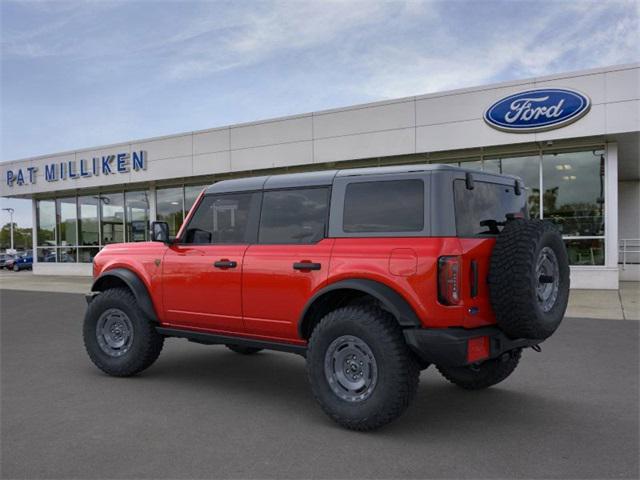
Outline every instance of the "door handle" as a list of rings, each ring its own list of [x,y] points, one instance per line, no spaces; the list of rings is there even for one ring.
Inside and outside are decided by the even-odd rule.
[[[214,262],[214,267],[222,269],[235,268],[237,267],[237,262],[224,259]]]
[[[293,269],[298,270],[307,271],[316,270],[320,270],[321,268],[321,264],[319,263],[307,262],[297,262],[293,264]]]

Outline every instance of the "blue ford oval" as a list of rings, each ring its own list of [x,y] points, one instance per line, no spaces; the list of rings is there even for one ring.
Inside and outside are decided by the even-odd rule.
[[[588,112],[591,103],[589,97],[575,90],[563,89],[535,89],[518,93],[499,100],[486,110],[484,118],[489,125],[500,130],[512,132],[524,132],[528,133],[538,131],[547,130],[560,127],[577,120]]]

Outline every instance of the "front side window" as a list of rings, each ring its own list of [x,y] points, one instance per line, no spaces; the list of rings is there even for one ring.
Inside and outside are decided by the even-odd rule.
[[[490,235],[499,233],[509,214],[515,217],[525,217],[526,213],[524,196],[515,194],[514,187],[506,185],[481,182],[476,181],[473,189],[468,189],[464,180],[454,180],[455,213],[457,234],[462,237],[470,237],[480,235]]]
[[[424,230],[424,184],[422,180],[416,179],[403,180],[360,182],[351,183],[346,187],[343,220],[343,230],[348,233],[369,232],[418,232]]]
[[[325,188],[307,188],[276,191],[269,191],[264,193],[259,232],[259,242],[263,244],[310,244],[318,242],[324,237],[327,219],[329,200],[329,190]]]
[[[185,232],[184,243],[193,244],[243,244],[253,241],[250,223],[250,217],[252,212],[256,211],[260,196],[256,193],[239,193],[241,194],[217,195],[206,196],[199,204],[191,219]]]

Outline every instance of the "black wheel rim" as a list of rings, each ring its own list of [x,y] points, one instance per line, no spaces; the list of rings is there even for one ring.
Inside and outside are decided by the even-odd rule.
[[[119,357],[123,355],[130,349],[133,339],[134,332],[132,323],[126,313],[119,309],[115,308],[110,308],[101,314],[96,325],[96,337],[101,350],[108,355],[112,357]]]
[[[555,253],[550,247],[543,247],[540,252],[536,264],[536,280],[537,278],[536,292],[537,300],[541,308],[545,313],[550,311],[555,304],[558,296],[559,288],[559,264]]]
[[[324,364],[325,376],[332,391],[341,399],[351,402],[358,402],[367,399],[373,392],[377,383],[378,371],[376,360],[369,346],[360,338],[350,335],[345,335],[334,340],[326,351]]]

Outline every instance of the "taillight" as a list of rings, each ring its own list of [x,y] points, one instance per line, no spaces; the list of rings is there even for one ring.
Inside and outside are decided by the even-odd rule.
[[[438,295],[440,303],[447,305],[457,305],[460,301],[460,278],[461,262],[459,256],[444,256],[439,258],[438,263]]]

